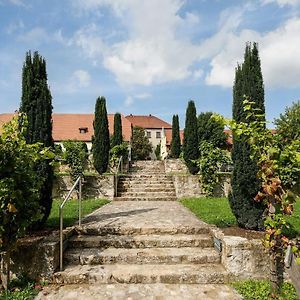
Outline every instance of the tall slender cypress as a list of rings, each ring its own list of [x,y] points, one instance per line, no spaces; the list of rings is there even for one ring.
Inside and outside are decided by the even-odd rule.
[[[194,101],[189,101],[188,104],[186,112],[186,116],[184,133],[183,150],[183,156],[190,173],[195,174],[200,170],[194,161],[195,160],[199,158],[199,146],[198,141],[197,122],[196,109]]]
[[[251,229],[259,229],[262,225],[262,216],[264,209],[263,205],[254,201],[254,198],[260,188],[260,182],[257,177],[258,168],[255,159],[250,159],[250,147],[243,137],[238,137],[234,134],[233,141],[232,157],[234,168],[232,178],[232,192],[229,198],[230,205],[240,227]],[[249,122],[253,121],[246,118],[246,114],[243,109],[243,103],[245,96],[255,103],[255,107],[259,109],[263,115],[265,111],[264,102],[264,90],[263,79],[261,71],[261,66],[256,42],[252,46],[249,42],[246,46],[244,60],[243,64],[237,66],[235,73],[235,80],[233,90],[233,119],[238,122]]]
[[[122,133],[122,128],[121,115],[120,113],[116,113],[114,116],[114,132],[112,140],[112,147],[118,145],[122,144],[123,140]]]
[[[103,97],[98,97],[96,101],[95,109],[94,130],[93,144],[92,149],[94,165],[95,169],[102,175],[107,169],[109,161],[109,151],[110,147],[109,140],[109,135],[108,122],[106,106],[106,99]]]
[[[28,127],[26,136],[26,140],[29,144],[38,142],[42,143],[45,147],[53,147],[52,130],[52,97],[47,82],[46,61],[36,51],[32,57],[31,52],[26,53],[26,55],[22,75],[22,93],[20,111],[26,113],[28,121]],[[47,219],[50,213],[52,205],[53,168],[48,161],[38,162],[36,166],[36,171],[42,179],[44,177],[44,183],[40,191],[40,203],[42,214],[42,218],[39,222],[41,226]]]
[[[179,158],[181,150],[180,134],[179,130],[179,120],[178,115],[173,115],[172,124],[172,132],[171,151],[171,157],[175,158]]]

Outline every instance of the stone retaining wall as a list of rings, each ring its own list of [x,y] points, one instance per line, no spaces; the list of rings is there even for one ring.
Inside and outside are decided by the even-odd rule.
[[[201,185],[199,181],[199,176],[195,175],[172,175],[173,182],[175,189],[177,199],[178,198],[179,198],[200,197],[205,195],[202,192]]]
[[[213,226],[211,230],[214,237],[220,240],[222,245],[221,261],[225,268],[234,275],[237,279],[247,279],[251,278],[260,279],[265,279],[269,277],[270,271],[270,262],[269,258],[268,253],[262,244],[261,240],[255,239],[250,240],[246,238],[238,236],[229,236],[225,235],[222,231]]]
[[[18,275],[23,274],[34,280],[52,280],[52,276],[59,266],[59,233],[58,231],[50,234],[50,235],[43,237],[34,237],[24,238],[19,240],[17,249],[11,255],[11,270],[13,273]],[[64,230],[64,241],[68,240],[74,233],[74,229],[75,228],[71,227]]]
[[[96,175],[94,176],[85,176],[83,186],[82,188],[83,198],[106,198],[112,201],[114,194],[114,175]],[[70,175],[63,175],[61,176],[56,176],[54,181],[53,192],[53,198],[63,198],[68,192],[72,188],[73,182]],[[76,193],[74,193],[74,197],[76,197]]]

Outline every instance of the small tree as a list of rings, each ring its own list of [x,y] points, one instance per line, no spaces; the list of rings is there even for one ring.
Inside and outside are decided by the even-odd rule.
[[[200,145],[199,149],[200,151],[200,157],[197,161],[198,166],[200,171],[199,171],[201,179],[201,183],[204,191],[206,192],[208,196],[212,196],[215,187],[218,181],[218,173],[223,165],[231,162],[230,156],[229,156],[227,151],[214,146],[211,142],[203,141]]]
[[[275,123],[277,131],[282,137],[285,142],[290,142],[294,140],[300,139],[300,101],[296,102],[294,102],[290,107],[286,107],[284,114],[280,114],[279,119],[275,119]]]
[[[196,109],[194,101],[189,101],[188,106],[186,112],[186,117],[184,133],[183,148],[183,156],[190,173],[195,174],[199,171],[199,169],[195,161],[195,160],[199,158],[199,148],[198,139],[197,124]]]
[[[114,116],[114,133],[112,139],[112,147],[122,144],[123,140],[122,133],[122,126],[121,115],[120,113],[116,113]]]
[[[98,97],[95,107],[95,111],[94,130],[93,144],[92,149],[94,165],[95,169],[102,175],[107,169],[109,161],[109,150],[110,146],[109,141],[109,135],[108,122],[106,106],[106,101],[104,97]]]
[[[198,117],[198,138],[199,144],[200,144],[205,141],[210,143],[215,147],[221,148],[222,149],[226,148],[226,141],[227,137],[225,133],[224,132],[224,125],[217,120],[216,118],[212,118],[213,114],[212,112],[207,112],[203,113],[200,113]]]
[[[26,113],[28,120],[28,127],[26,135],[26,140],[29,144],[38,142],[42,143],[44,147],[53,147],[52,130],[52,97],[48,85],[47,80],[46,63],[45,59],[36,52],[32,56],[30,52],[27,52],[23,67],[22,80],[22,93],[20,111]],[[40,202],[42,214],[41,213],[42,218],[37,225],[41,225],[45,223],[50,213],[52,205],[53,170],[53,168],[47,161],[43,161],[35,166],[35,169],[39,176],[45,178],[45,180],[40,191]]]
[[[76,141],[67,141],[63,143],[65,150],[64,156],[67,163],[70,168],[71,178],[72,176],[73,181],[75,181],[79,176],[83,176],[84,169],[86,168],[87,164],[87,160],[88,156],[86,144],[84,142]]]
[[[161,160],[161,144],[158,144],[156,147],[155,152],[156,158],[157,160]]]
[[[171,157],[175,158],[179,158],[181,151],[180,131],[179,126],[179,120],[178,115],[173,115],[172,124],[172,132],[171,151]]]
[[[145,132],[143,128],[136,126],[134,128],[133,126],[132,141],[132,156],[133,160],[143,160],[147,159],[152,151],[152,146],[145,134]]]
[[[26,115],[21,115],[20,119],[16,117],[11,121],[3,126],[3,130],[0,136],[0,231],[0,250],[6,252],[6,273],[7,277],[5,289],[9,285],[10,261],[10,253],[16,246],[16,242],[19,237],[23,236],[28,228],[41,217],[42,212],[39,204],[40,192],[41,187],[45,178],[41,177],[35,170],[36,164],[41,162],[47,158],[53,157],[55,155],[47,150],[42,150],[42,144],[27,144],[25,138],[27,123]]]

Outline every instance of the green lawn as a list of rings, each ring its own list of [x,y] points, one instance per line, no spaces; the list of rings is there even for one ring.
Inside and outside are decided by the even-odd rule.
[[[189,198],[181,200],[182,204],[190,209],[196,216],[207,223],[216,225],[221,228],[232,226],[237,224],[235,217],[232,213],[227,198]],[[292,216],[287,217],[288,222],[290,225],[290,229],[287,230],[286,234],[291,237],[300,236],[300,199],[299,197],[294,207],[294,212]]]
[[[64,227],[71,226],[78,220],[78,200],[70,199],[66,204],[63,211],[64,215]],[[110,201],[103,199],[86,199],[82,201],[82,217],[92,212],[96,209],[108,203]],[[51,213],[46,223],[46,227],[57,228],[59,227],[59,207],[62,201],[61,199],[54,199],[52,207]]]

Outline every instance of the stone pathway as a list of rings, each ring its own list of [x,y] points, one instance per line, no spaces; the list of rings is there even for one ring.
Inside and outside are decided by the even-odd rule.
[[[71,238],[68,243],[68,248],[64,254],[65,271],[55,273],[53,280],[55,284],[46,288],[38,295],[37,299],[178,299],[236,300],[241,298],[231,287],[224,285],[231,280],[231,274],[225,269],[221,263],[220,253],[215,250],[213,244],[213,238],[209,226],[195,217],[190,211],[177,202],[172,182],[164,173],[164,166],[162,162],[156,162],[148,161],[135,163],[135,172],[120,182],[118,195],[113,202],[100,208],[84,219],[82,227],[78,229],[78,235]]]

